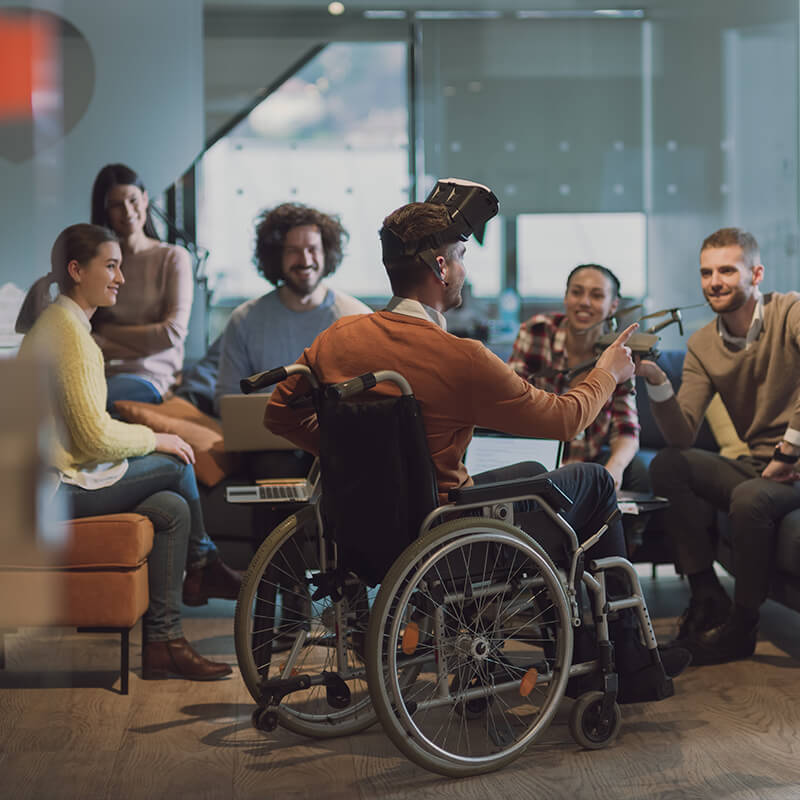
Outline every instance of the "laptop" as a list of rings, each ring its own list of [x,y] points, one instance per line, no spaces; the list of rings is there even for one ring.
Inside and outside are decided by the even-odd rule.
[[[283,437],[274,434],[265,427],[263,422],[265,408],[270,394],[259,393],[247,395],[241,394],[229,394],[221,396],[220,409],[225,451],[294,450],[296,446]]]
[[[548,471],[557,468],[561,443],[557,440],[539,439],[509,435],[483,429],[476,429],[466,453],[465,464],[470,475],[474,475],[490,470],[525,461],[536,461],[542,464]]]
[[[267,502],[272,503],[289,502],[300,503],[309,502],[314,496],[319,484],[320,475],[319,460],[315,458],[306,478],[281,478],[256,480],[253,484],[241,486],[226,486],[226,498],[229,503],[240,503]]]
[[[618,506],[623,514],[631,514],[636,515],[643,514],[668,507],[669,501],[665,498],[648,493],[628,491],[617,491]]]

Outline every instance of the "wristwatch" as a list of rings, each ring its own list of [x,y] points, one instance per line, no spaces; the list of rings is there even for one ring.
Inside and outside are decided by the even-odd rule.
[[[800,456],[786,454],[781,451],[779,442],[775,447],[772,459],[779,462],[787,464],[795,464]]]

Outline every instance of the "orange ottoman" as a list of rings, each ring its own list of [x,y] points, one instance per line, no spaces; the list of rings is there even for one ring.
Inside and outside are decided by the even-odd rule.
[[[50,564],[0,564],[0,579],[6,596],[16,596],[23,601],[13,604],[13,623],[18,626],[33,625],[73,626],[82,632],[112,632],[121,634],[121,694],[128,694],[129,648],[129,632],[142,616],[149,604],[147,558],[153,543],[153,528],[148,518],[138,514],[125,513],[82,518],[70,521],[65,547]],[[40,602],[26,602],[27,598],[47,598],[52,598],[45,610]]]

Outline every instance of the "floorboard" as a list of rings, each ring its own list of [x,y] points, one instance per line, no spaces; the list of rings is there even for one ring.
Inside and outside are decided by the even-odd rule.
[[[486,798],[618,798],[622,800],[672,800],[676,798],[734,798],[738,800],[788,800],[800,797],[800,621],[797,614],[770,602],[764,606],[758,647],[754,658],[731,664],[689,669],[676,683],[676,696],[663,702],[623,707],[623,728],[613,747],[593,752],[578,749],[568,733],[569,699],[565,701],[544,737],[515,762],[496,774],[452,781],[424,772],[399,754],[379,727],[342,739],[310,740],[281,729],[266,735],[250,727],[251,701],[237,670],[230,679],[206,684],[177,680],[143,682],[139,676],[140,634],[132,635],[132,676],[129,696],[119,695],[117,637],[64,630],[24,629],[6,638],[7,668],[0,673],[0,784],[3,798],[145,799],[164,797],[303,800],[371,798],[390,800],[482,800]],[[185,633],[203,654],[234,662],[232,603],[220,601],[201,609],[185,609]],[[656,579],[642,578],[658,637],[667,639],[686,600],[686,584],[662,566]]]

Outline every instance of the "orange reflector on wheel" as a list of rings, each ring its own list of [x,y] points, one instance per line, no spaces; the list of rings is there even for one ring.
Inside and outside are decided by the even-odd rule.
[[[522,697],[527,697],[535,686],[538,678],[538,673],[537,669],[532,667],[526,672],[521,681],[519,689],[519,692]]]
[[[405,655],[413,655],[419,643],[419,627],[417,623],[412,621],[407,624],[402,637],[401,649]]]

